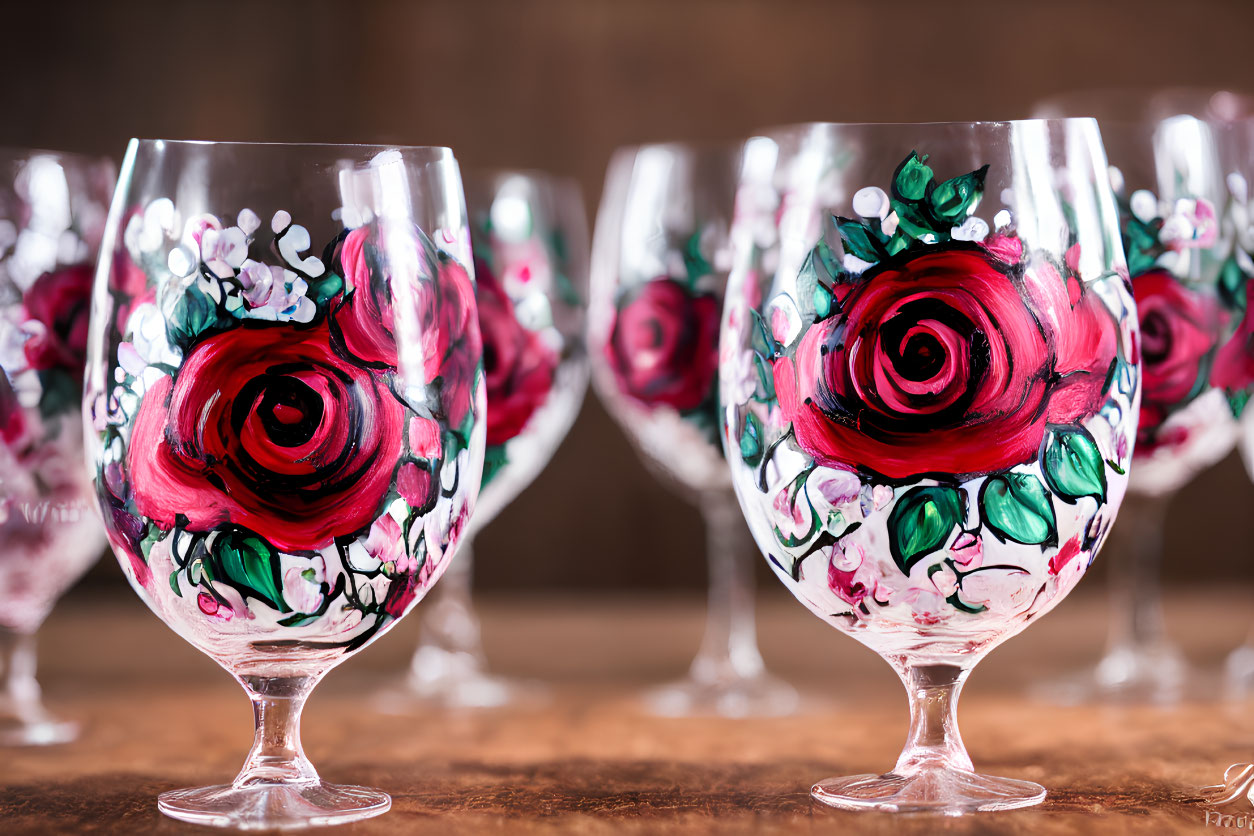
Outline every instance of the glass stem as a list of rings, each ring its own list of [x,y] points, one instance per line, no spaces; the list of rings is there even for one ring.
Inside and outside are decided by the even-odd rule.
[[[241,679],[253,703],[255,725],[255,740],[244,766],[234,782],[236,788],[268,784],[314,784],[319,782],[319,775],[304,753],[300,740],[300,718],[307,697],[317,681],[317,677],[269,677],[250,676]]]
[[[1115,549],[1110,572],[1111,595],[1109,649],[1130,648],[1148,648],[1167,642],[1161,590],[1161,569],[1163,556],[1166,512],[1170,497],[1129,495],[1119,522],[1122,529],[1120,548]]]
[[[946,768],[973,771],[973,766],[960,735],[956,714],[957,701],[970,669],[954,665],[935,664],[931,665],[907,665],[898,670],[907,689],[910,706],[911,724],[907,743],[894,769],[894,774],[908,776],[927,769]]]
[[[466,539],[429,596],[429,601],[422,609],[420,649],[432,647],[451,655],[467,655],[474,658],[478,667],[482,667],[484,659],[479,621],[472,605],[471,594],[473,567],[472,540]]]
[[[702,644],[691,668],[692,676],[700,682],[732,678],[753,678],[763,673],[764,665],[757,646],[754,607],[754,567],[756,550],[734,496],[730,491],[709,493],[702,497],[700,508],[706,525],[709,580],[709,594],[706,627]]]
[[[23,723],[35,723],[47,718],[41,702],[41,689],[35,677],[36,665],[36,655],[35,638],[33,634],[0,629],[0,673],[3,677],[3,695],[0,699],[0,716],[9,717]]]

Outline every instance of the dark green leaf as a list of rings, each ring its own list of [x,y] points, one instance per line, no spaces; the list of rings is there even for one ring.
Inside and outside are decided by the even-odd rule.
[[[504,444],[486,447],[481,482],[481,487],[488,485],[491,481],[507,463],[506,449]]]
[[[943,237],[937,234],[934,223],[927,215],[920,205],[907,203],[894,199],[892,203],[892,207],[898,218],[898,230],[893,236],[895,240],[900,236],[907,236],[914,239],[920,239],[928,235],[934,236],[939,240]]]
[[[751,331],[751,346],[758,355],[764,358],[773,358],[778,352],[779,347],[772,336],[770,328],[760,313],[752,308],[750,312],[753,319],[753,327]]]
[[[759,402],[770,402],[776,400],[776,394],[772,367],[769,361],[755,353],[754,361],[759,381],[759,387],[760,393],[756,395]]]
[[[82,386],[65,369],[50,368],[37,373],[42,389],[38,406],[41,418],[45,421],[50,421],[56,416],[76,410],[82,399]]]
[[[1057,544],[1056,519],[1049,495],[1041,481],[1033,474],[1011,472],[988,477],[981,489],[979,499],[982,522],[1001,541],[1011,540],[1022,544],[1047,546]]]
[[[759,419],[752,413],[748,413],[739,441],[740,453],[743,461],[751,467],[756,467],[762,459],[763,449],[761,438],[762,429]]]
[[[1087,431],[1079,426],[1050,426],[1047,431],[1042,458],[1042,466],[1047,484],[1058,495],[1071,503],[1082,497],[1092,497],[1101,502],[1105,502],[1107,486],[1104,461],[1095,441]]]
[[[903,200],[916,201],[922,200],[926,194],[928,185],[932,182],[933,172],[925,163],[926,157],[920,158],[917,153],[912,151],[899,167],[894,177],[894,190]]]
[[[323,277],[310,282],[306,294],[308,298],[320,307],[325,305],[328,301],[342,291],[344,287],[344,283],[341,277],[335,273],[328,271]]]
[[[254,598],[281,612],[291,612],[290,608],[283,599],[278,555],[268,541],[256,533],[242,529],[231,529],[217,536],[213,544],[211,557],[218,570],[213,573],[217,579],[230,584],[243,595]]]
[[[220,317],[217,303],[201,291],[196,285],[192,284],[184,292],[175,304],[167,323],[167,334],[170,342],[185,348],[195,341],[200,335],[215,327],[224,327],[232,323],[225,317]]]
[[[959,224],[969,213],[970,208],[980,200],[989,166],[987,165],[977,170],[945,181],[936,186],[929,198],[933,213],[939,218],[953,225]]]
[[[834,296],[829,288],[821,284],[816,284],[812,295],[814,303],[816,317],[816,321],[820,321],[830,316],[834,305]]]
[[[926,486],[909,489],[896,503],[888,519],[889,547],[895,563],[904,574],[909,574],[912,566],[925,556],[942,548],[956,526],[960,526],[965,518],[965,495],[958,489],[941,486]]]
[[[1243,311],[1248,303],[1246,296],[1247,275],[1242,270],[1237,262],[1235,255],[1228,258],[1221,267],[1218,286],[1220,299],[1227,308],[1236,311]]]
[[[833,219],[839,231],[845,251],[866,262],[875,263],[883,259],[886,254],[883,249],[883,245],[869,228],[859,221],[837,216]]]

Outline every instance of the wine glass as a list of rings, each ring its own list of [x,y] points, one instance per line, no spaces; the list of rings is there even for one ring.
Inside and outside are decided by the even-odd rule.
[[[480,347],[463,192],[456,162],[448,149],[131,140],[111,209],[95,288],[85,400],[89,459],[110,541],[133,588],[160,619],[240,681],[254,705],[255,741],[240,775],[229,785],[162,793],[161,812],[187,822],[244,828],[280,828],[347,822],[383,813],[391,801],[382,791],[323,783],[303,752],[299,736],[300,713],[311,690],[329,670],[391,628],[444,572],[462,537],[480,484],[485,431]]]
[[[581,193],[574,181],[537,172],[502,171],[467,175],[466,190],[474,255],[480,329],[483,339],[488,408],[484,478],[474,518],[466,534],[459,560],[452,566],[423,614],[421,643],[415,652],[405,689],[386,694],[381,706],[386,710],[406,709],[433,701],[451,707],[494,707],[537,692],[536,686],[489,673],[470,596],[472,571],[470,546],[475,533],[497,516],[544,468],[574,422],[586,390],[588,374],[583,338],[587,269],[587,229]]]
[[[1229,321],[1228,335],[1217,351],[1211,373],[1211,383],[1224,391],[1238,426],[1238,447],[1248,474],[1254,480],[1254,407],[1249,404],[1254,395],[1254,311],[1250,301],[1254,295],[1254,205],[1250,201],[1251,182],[1254,178],[1254,118],[1228,121],[1218,128],[1220,156],[1228,193],[1224,215],[1224,234],[1230,241],[1230,248],[1220,272],[1219,297]],[[1226,682],[1229,693],[1235,697],[1246,697],[1254,687],[1254,639],[1253,635],[1244,645],[1231,653],[1226,663]]]
[[[1071,703],[1095,697],[1130,702],[1173,703],[1180,698],[1188,678],[1185,658],[1166,632],[1162,606],[1161,574],[1166,526],[1173,497],[1200,473],[1228,455],[1235,442],[1235,426],[1223,392],[1207,380],[1227,319],[1217,287],[1228,243],[1220,234],[1219,213],[1224,203],[1224,185],[1213,128],[1236,103],[1214,93],[1181,89],[1144,93],[1096,91],[1053,99],[1037,108],[1042,115],[1096,115],[1111,164],[1110,175],[1120,209],[1122,235],[1143,336],[1143,387],[1129,498],[1123,524],[1114,530],[1107,649],[1095,669],[1044,684],[1043,695]]]
[[[957,730],[955,701],[970,670],[990,650],[1054,607],[1082,577],[1104,539],[1125,492],[1139,387],[1137,328],[1099,132],[1093,119],[993,123],[813,125],[773,132],[745,165],[771,169],[780,199],[777,248],[763,251],[747,232],[757,219],[739,212],[733,231],[735,257],[724,314],[720,368],[724,444],[738,498],[758,545],[778,577],[814,613],[883,656],[907,685],[912,720],[907,744],[892,772],[822,780],[812,788],[815,800],[840,808],[958,813],[1031,806],[1046,794],[1037,783],[976,774]]]
[[[80,406],[93,266],[100,244],[114,173],[113,163],[106,159],[52,151],[0,149],[0,346],[0,562],[0,675],[4,679],[0,702],[0,745],[49,744],[69,741],[77,735],[77,724],[54,719],[42,704],[35,676],[35,634],[59,597],[94,563],[105,547],[100,526],[90,510],[90,488],[84,474]]]
[[[715,713],[729,716],[786,714],[798,704],[795,690],[767,673],[756,643],[752,546],[736,511],[728,471],[718,445],[717,380],[717,331],[729,264],[727,245],[740,155],[739,147],[661,144],[617,151],[610,164],[594,237],[589,314],[589,343],[595,389],[651,470],[665,483],[697,502],[706,524],[709,577],[709,601],[704,639],[685,679],[650,691],[644,699],[650,711],[669,716]]]

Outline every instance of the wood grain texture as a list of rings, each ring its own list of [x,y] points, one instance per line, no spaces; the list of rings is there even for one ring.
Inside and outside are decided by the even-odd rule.
[[[552,702],[531,709],[390,717],[373,712],[370,697],[391,681],[413,645],[414,618],[332,674],[315,694],[306,712],[305,745],[326,779],[384,787],[395,800],[390,814],[346,828],[347,833],[759,833],[1162,834],[1207,832],[1195,787],[1218,780],[1228,763],[1254,755],[1254,727],[1231,705],[1202,700],[1175,709],[1055,706],[1024,696],[1030,682],[1093,659],[1105,620],[1101,598],[1080,594],[991,656],[973,675],[961,708],[963,732],[979,770],[1039,781],[1050,790],[1046,804],[1031,810],[954,819],[835,813],[811,804],[807,788],[817,778],[891,767],[905,732],[905,700],[889,667],[788,600],[767,596],[760,618],[764,652],[774,670],[798,684],[807,696],[805,712],[790,718],[662,720],[641,715],[632,697],[642,686],[679,673],[699,639],[701,611],[696,601],[653,599],[490,600],[483,606],[487,647],[499,670],[549,681]],[[215,666],[183,643],[133,601],[96,602],[80,592],[55,612],[43,638],[43,681],[55,708],[85,723],[84,738],[68,747],[8,751],[0,760],[0,829],[5,833],[176,833],[196,830],[165,819],[155,809],[155,795],[165,789],[228,781],[241,763],[250,739],[250,711],[239,689]],[[1216,694],[1212,672],[1243,632],[1240,598],[1212,590],[1174,599],[1168,615],[1200,671],[1194,695]]]

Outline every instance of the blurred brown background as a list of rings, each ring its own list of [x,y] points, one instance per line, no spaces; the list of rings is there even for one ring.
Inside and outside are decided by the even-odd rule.
[[[807,0],[487,0],[412,2],[395,0],[67,0],[4,4],[0,58],[0,143],[94,151],[120,156],[130,136],[206,139],[451,144],[464,166],[532,166],[578,176],[593,214],[605,164],[614,146],[648,140],[733,138],[771,124],[810,120],[887,121],[998,119],[1025,116],[1038,96],[1092,86],[1191,84],[1254,89],[1250,36],[1254,29],[1254,3],[1247,0],[1045,0],[866,0],[860,3]],[[703,583],[702,530],[695,511],[650,479],[600,405],[590,396],[580,420],[548,469],[482,536],[477,551],[480,584],[497,588],[699,587]],[[1254,487],[1232,456],[1181,494],[1169,523],[1170,574],[1181,580],[1252,577]],[[101,562],[89,582],[118,585],[121,574],[111,560]]]

